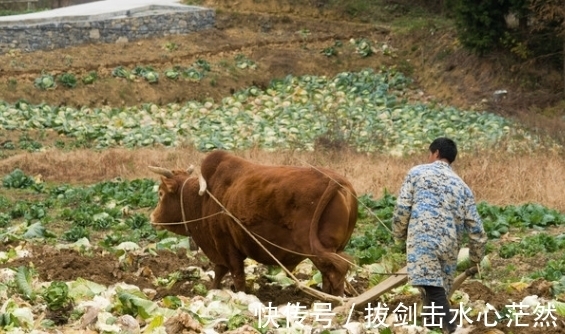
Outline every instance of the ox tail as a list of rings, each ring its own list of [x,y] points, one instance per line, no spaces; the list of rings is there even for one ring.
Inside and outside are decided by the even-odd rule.
[[[334,180],[330,180],[318,203],[313,215],[310,227],[310,233],[309,240],[312,253],[327,266],[333,266],[338,272],[346,274],[350,267],[351,258],[343,253],[336,253],[325,250],[327,249],[322,245],[318,236],[319,224],[322,215],[329,203],[337,193],[341,186],[339,183]]]
[[[351,267],[350,263],[354,263],[354,258],[347,254],[342,252],[336,253],[328,252],[324,252],[318,256],[322,258],[325,263],[329,263],[335,268],[338,273],[343,273],[344,278],[347,273]]]

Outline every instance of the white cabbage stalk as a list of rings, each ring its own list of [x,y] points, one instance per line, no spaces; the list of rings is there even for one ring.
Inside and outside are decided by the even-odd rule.
[[[366,324],[354,321],[349,321],[351,322],[346,323],[343,327],[347,330],[349,334],[361,334],[365,333],[365,328]]]
[[[212,301],[219,300],[225,302],[229,301],[232,297],[232,292],[231,290],[223,289],[214,289],[216,290],[211,290],[207,293],[206,297],[207,299]]]
[[[15,316],[18,320],[22,328],[23,327],[29,329],[33,328],[34,324],[34,318],[32,310],[30,307],[21,307],[15,309],[11,312],[13,316]]]
[[[79,239],[75,242],[70,244],[58,244],[54,247],[59,250],[62,249],[71,249],[76,251],[80,251],[85,249],[87,250],[92,248],[92,246],[88,238],[84,237]]]
[[[529,308],[533,310],[542,303],[538,295],[530,295],[525,297],[524,297],[522,301],[521,300],[521,305],[525,305],[529,307]]]
[[[106,291],[107,287],[103,285],[81,278],[79,278],[74,281],[68,283],[69,287],[69,297],[73,298],[73,300],[78,301],[89,300],[96,297]]]
[[[191,279],[197,279],[201,281],[210,281],[210,278],[202,268],[197,266],[190,266],[182,270],[182,273],[184,277],[188,277]]]
[[[233,315],[241,312],[232,306],[229,302],[225,302],[220,300],[214,300],[208,304],[203,312],[203,315],[211,317],[215,319],[220,318],[228,318]]]
[[[255,301],[257,302],[253,302],[248,305],[248,311],[255,315],[257,315],[261,313],[264,310],[265,306],[264,304],[259,301]]]
[[[453,303],[451,304],[460,305],[466,305],[469,303],[470,299],[469,295],[466,293],[462,291],[458,290],[456,290],[451,297],[450,300]]]
[[[246,275],[256,275],[261,266],[260,265],[258,262],[252,259],[248,258],[247,257],[244,261],[244,271]]]
[[[110,308],[112,304],[112,302],[108,299],[104,297],[100,296],[95,296],[90,300],[86,300],[81,302],[77,304],[76,309],[83,312],[90,308],[96,308],[100,310],[106,310]]]
[[[134,293],[141,291],[139,287],[134,285],[128,284],[124,282],[120,282],[110,286],[100,294],[102,296],[109,299],[113,299],[117,296],[118,290],[127,291],[125,292]]]
[[[367,269],[370,274],[374,274],[391,273],[392,271],[392,267],[391,265],[386,263],[387,262],[378,262],[380,263],[375,263],[363,266],[363,267]]]
[[[192,312],[197,314],[201,314],[206,308],[206,303],[204,299],[196,298],[188,305],[188,310]]]
[[[314,268],[313,264],[312,263],[309,259],[306,259],[298,264],[295,268],[293,272],[294,275],[301,274],[308,276],[311,276],[313,272]]]
[[[265,275],[271,280],[272,280],[279,285],[283,287],[291,286],[291,285],[295,284],[294,280],[287,276],[286,272],[285,271],[281,271],[275,275]]]
[[[157,241],[156,247],[159,249],[166,249],[171,250],[173,246],[179,242],[179,238],[175,237],[169,237],[163,239],[158,242]]]
[[[16,258],[22,258],[31,257],[32,255],[32,251],[23,247],[24,246],[18,246],[13,249],[16,251]],[[24,225],[26,224],[21,224]]]
[[[14,280],[17,273],[18,272],[10,268],[0,268],[0,283],[5,284],[7,284]]]
[[[131,251],[140,249],[140,247],[137,243],[133,242],[125,241],[127,242],[123,242],[118,245],[114,247],[114,249],[119,250],[127,251]]]
[[[97,321],[95,325],[95,328],[101,332],[108,333],[115,333],[117,334],[121,332],[121,328],[116,322],[115,316],[111,313],[107,312],[101,312],[99,313],[98,314]]]
[[[117,324],[121,327],[121,332],[125,333],[138,334],[140,333],[140,325],[138,321],[132,316],[128,314],[120,316],[117,320]]]
[[[232,301],[233,301],[234,305],[238,306],[239,305],[244,306],[247,310],[248,306],[254,303],[261,303],[261,302],[257,296],[243,292],[239,291],[241,292],[234,293]]]
[[[457,263],[457,267],[459,270],[463,270],[469,267],[470,265],[469,252],[469,248],[464,247],[466,248],[461,248],[458,255]],[[480,264],[480,269],[483,270],[487,270],[491,268],[491,263],[489,258],[486,254],[481,261]]]
[[[8,252],[0,251],[0,263],[4,263],[8,261],[10,258],[10,254],[9,256]]]

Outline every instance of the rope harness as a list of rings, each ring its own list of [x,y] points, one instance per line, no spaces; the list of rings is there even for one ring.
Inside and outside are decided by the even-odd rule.
[[[342,185],[336,180],[330,176],[328,175],[318,168],[312,165],[307,162],[297,158],[297,160],[301,161],[302,163],[307,165],[311,168],[315,169],[315,170],[329,178],[335,182],[346,191],[351,195],[357,199],[359,203],[373,215],[377,220],[388,232],[392,234],[392,232],[389,227],[385,225],[383,221],[377,216],[374,214],[370,208],[360,201],[358,197],[354,195],[351,191]],[[392,275],[397,275],[395,274],[389,274]]]
[[[184,224],[185,226],[185,230],[188,234],[188,223],[191,223],[205,220],[212,217],[220,214],[224,214],[223,210],[213,214],[203,217],[191,220],[187,220],[186,217],[184,206],[184,201],[183,196],[184,192],[184,188],[186,184],[189,179],[189,177],[187,177],[183,183],[181,187],[180,198],[181,209],[182,221],[178,222],[164,223],[152,223],[152,225],[162,226],[179,225]]]

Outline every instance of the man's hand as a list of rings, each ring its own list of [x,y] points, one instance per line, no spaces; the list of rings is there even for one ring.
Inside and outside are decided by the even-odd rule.
[[[470,264],[469,268],[466,269],[465,272],[467,275],[467,276],[471,277],[478,273],[480,268],[480,263],[474,262],[471,261]]]

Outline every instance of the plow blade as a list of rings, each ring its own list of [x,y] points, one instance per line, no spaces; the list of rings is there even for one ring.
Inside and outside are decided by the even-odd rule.
[[[350,298],[348,298],[344,304],[336,307],[333,311],[335,313],[343,313],[349,311],[353,307],[360,307],[378,298],[385,293],[401,285],[405,284],[408,280],[407,272],[407,268],[403,267],[394,275],[389,276],[389,277],[377,285],[358,296]]]

